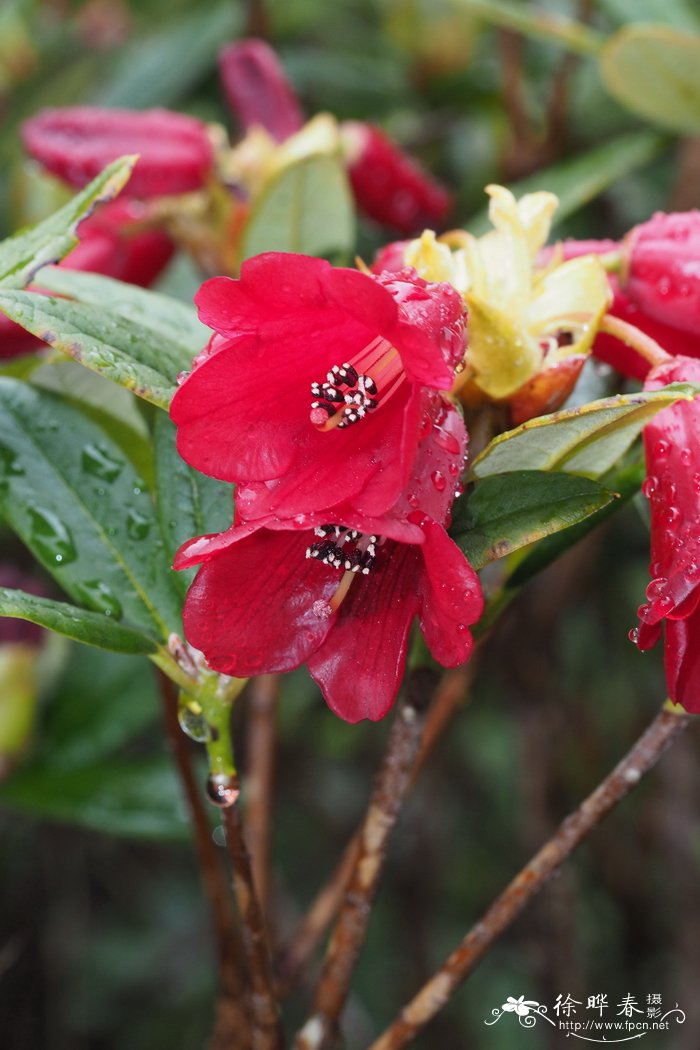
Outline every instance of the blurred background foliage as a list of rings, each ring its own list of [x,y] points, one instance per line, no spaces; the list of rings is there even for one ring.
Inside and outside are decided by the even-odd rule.
[[[277,49],[310,115],[321,110],[378,122],[455,192],[453,224],[479,223],[485,183],[499,181],[557,191],[565,204],[558,236],[617,237],[657,209],[694,207],[700,196],[700,115],[680,139],[672,119],[648,122],[613,98],[586,43],[573,50],[532,16],[570,16],[604,37],[639,22],[662,24],[697,47],[700,14],[693,0],[556,0],[503,4],[505,22],[483,17],[485,5],[454,0],[225,0],[5,0],[0,9],[0,224],[4,235],[51,207],[28,181],[17,132],[22,120],[46,105],[86,103],[139,108],[162,105],[228,124],[216,74],[216,53],[224,42],[246,34],[264,35]],[[41,700],[31,736],[3,759],[0,921],[0,1045],[17,1050],[186,1050],[204,1045],[212,1024],[212,953],[183,800],[165,745],[152,669],[144,658],[117,656],[42,639],[33,680],[3,678],[0,727],[16,714],[23,726],[37,689]],[[363,1047],[454,945],[526,858],[609,769],[656,710],[664,689],[659,651],[641,657],[626,639],[647,580],[647,532],[634,501],[525,589],[484,646],[475,687],[405,811],[393,848],[347,1016],[348,1047]],[[700,1014],[692,1009],[700,960],[700,781],[696,744],[690,735],[575,857],[507,934],[417,1046],[493,1050],[558,1047],[562,1038],[541,1026],[525,1033],[503,1024],[486,1029],[482,1021],[511,994],[552,1005],[558,993],[580,1000],[602,991],[612,1004],[626,994],[659,993],[689,1011],[685,1026],[647,1046],[691,1050],[700,1045]],[[287,677],[282,687],[274,833],[275,885],[282,941],[333,867],[363,810],[388,726],[346,726],[329,714],[303,670]],[[198,276],[177,259],[162,285],[186,299]],[[391,234],[365,222],[357,248],[366,257]],[[2,560],[38,572],[8,534],[2,532]],[[236,714],[240,759],[245,768],[245,695]],[[525,36],[506,28],[524,17]]]

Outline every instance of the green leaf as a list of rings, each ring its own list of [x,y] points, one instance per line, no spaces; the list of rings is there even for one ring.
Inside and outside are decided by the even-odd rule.
[[[354,244],[354,206],[344,169],[339,158],[325,155],[311,155],[285,168],[272,180],[258,199],[246,223],[241,248],[241,261],[254,255],[271,250],[322,256],[350,253]]]
[[[553,217],[553,225],[558,224],[630,173],[648,163],[666,147],[667,141],[663,136],[649,131],[641,131],[618,136],[613,141],[594,148],[574,158],[542,170],[532,176],[508,185],[517,198],[527,193],[546,189],[558,196],[560,204]],[[474,234],[481,234],[491,229],[486,208],[468,223],[468,227]]]
[[[115,754],[159,720],[161,712],[153,665],[142,657],[117,654],[74,646],[71,650],[71,658],[57,688],[42,707],[41,722],[37,732],[37,744],[30,765],[61,767],[90,766]]]
[[[101,428],[64,401],[10,379],[0,379],[0,513],[73,600],[95,611],[121,619],[163,638],[180,629],[180,601],[162,544],[154,506],[142,480],[120,448]]]
[[[27,815],[75,824],[107,834],[154,840],[181,841],[189,839],[189,828],[181,788],[171,761],[163,756],[120,763],[112,761],[65,769],[46,764],[33,764],[21,770],[0,786],[0,805],[10,807]]]
[[[78,242],[76,231],[80,221],[88,216],[98,204],[113,199],[129,179],[136,157],[126,156],[115,161],[61,209],[33,228],[20,232],[0,244],[0,287],[8,289],[23,288],[40,268],[50,263],[59,262]]]
[[[511,471],[533,469],[551,471],[559,470],[597,477],[609,470],[625,452],[647,422],[659,411],[679,400],[691,400],[698,389],[690,384],[674,384],[657,391],[615,396],[533,419],[495,438],[472,464],[472,476],[479,478]]]
[[[96,306],[114,315],[136,324],[174,343],[178,350],[178,356],[189,354],[190,360],[205,345],[212,332],[199,321],[194,307],[169,295],[142,288],[101,275],[53,267],[45,267],[37,276],[36,283],[42,288],[85,304]]]
[[[119,313],[91,303],[80,303],[65,299],[57,299],[32,292],[8,291],[0,293],[0,310],[28,330],[72,358],[161,408],[167,408],[174,392],[177,373],[190,367],[193,354],[191,348],[142,321],[128,319]]]
[[[583,520],[560,533],[555,534],[544,539],[525,555],[508,579],[507,588],[518,588],[544,569],[569,549],[581,540],[632,498],[639,490],[645,476],[645,465],[641,456],[629,463],[624,463],[605,474],[601,481],[606,490],[613,493],[617,497]]]
[[[231,525],[233,516],[233,486],[208,477],[189,467],[176,450],[176,429],[166,415],[160,414],[156,417],[154,438],[155,444],[156,485],[158,513],[167,556],[171,559],[184,541],[198,535],[223,531]],[[176,573],[182,590],[186,590],[196,569]]]
[[[121,653],[147,653],[155,651],[157,644],[156,640],[134,629],[111,620],[103,613],[92,612],[66,603],[38,597],[18,590],[0,588],[0,616],[24,619],[82,643]]]
[[[631,24],[619,30],[605,44],[600,56],[600,72],[606,88],[617,101],[636,114],[665,128],[695,135],[700,131],[700,36],[666,26]]]
[[[574,525],[614,500],[614,495],[592,480],[568,474],[533,470],[525,470],[492,475],[479,482],[470,494],[457,501],[450,534],[466,555],[473,567],[477,569],[522,547]]]

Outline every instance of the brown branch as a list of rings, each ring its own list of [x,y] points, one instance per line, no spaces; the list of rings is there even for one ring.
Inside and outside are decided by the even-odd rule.
[[[407,1045],[443,1007],[476,966],[500,934],[507,928],[574,850],[655,764],[666,749],[689,724],[690,716],[663,709],[613,771],[561,825],[553,836],[520,872],[446,960],[442,966],[401,1012],[399,1016],[368,1050],[399,1050]]]
[[[390,734],[385,753],[359,837],[359,849],[338,918],[330,940],[315,997],[312,1016],[297,1036],[293,1044],[294,1050],[321,1050],[336,1033],[338,1021],[349,992],[350,984],[365,937],[390,835],[396,823],[406,792],[411,772],[419,747],[424,720],[424,712],[435,688],[435,673],[421,667],[409,673]]]
[[[250,1008],[252,1024],[252,1050],[281,1050],[283,1043],[278,1006],[273,990],[272,971],[262,913],[255,891],[249,855],[245,843],[238,800],[222,809],[221,813],[232,870],[232,882],[241,922],[243,949],[247,964],[250,987]]]
[[[277,962],[278,990],[284,997],[293,988],[300,974],[318,946],[327,928],[337,913],[358,860],[362,828],[358,828],[348,843],[340,860],[329,879],[320,890],[309,909],[289,938],[286,948],[281,951]],[[445,673],[438,686],[427,714],[418,753],[410,775],[409,790],[414,786],[418,775],[447,729],[460,706],[464,702],[475,671],[478,644],[469,663]]]
[[[201,879],[209,909],[212,928],[215,940],[221,997],[217,1005],[217,1024],[211,1046],[225,1045],[231,1050],[238,1046],[244,1047],[248,1037],[248,1018],[243,1005],[244,984],[239,965],[238,952],[239,939],[225,874],[211,831],[202,792],[193,772],[188,741],[178,723],[178,700],[176,686],[162,672],[158,672],[158,681],[168,738],[185,796],[192,824]]]
[[[263,915],[267,914],[269,891],[272,798],[274,783],[274,764],[276,745],[276,711],[280,685],[278,675],[266,674],[253,679],[248,688],[248,702],[246,762],[246,840],[250,853],[254,885]]]

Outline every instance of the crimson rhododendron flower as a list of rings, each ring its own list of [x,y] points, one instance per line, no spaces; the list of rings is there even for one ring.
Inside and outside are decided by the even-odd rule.
[[[700,712],[700,402],[696,400],[680,402],[660,412],[645,428],[644,439],[648,474],[643,489],[651,504],[651,581],[647,589],[647,601],[639,608],[640,626],[630,634],[640,649],[647,650],[658,641],[665,621],[665,659],[667,683],[671,698],[693,712]],[[679,356],[671,362],[654,368],[646,380],[645,389],[655,390],[674,382],[700,383],[700,361]]]
[[[379,516],[393,506],[408,482],[422,434],[433,425],[424,410],[424,390],[448,390],[464,352],[464,311],[460,296],[450,285],[427,283],[410,270],[373,277],[350,269],[334,268],[326,261],[293,254],[268,253],[244,262],[239,280],[220,277],[205,282],[196,297],[201,319],[217,333],[175,395],[170,412],[178,428],[178,449],[184,458],[203,473],[240,484],[237,495],[239,511],[247,519],[272,516],[284,518],[320,511],[344,501],[365,516]]]
[[[625,271],[621,276],[621,284],[628,299],[647,316],[697,338],[700,331],[700,210],[680,213],[657,213],[649,221],[634,228],[625,240]]]
[[[136,153],[140,155],[127,189],[130,196],[143,198],[182,193],[198,189],[205,183],[213,164],[213,150],[206,126],[195,118],[162,109],[139,111],[86,106],[42,110],[22,125],[22,138],[26,151],[48,171],[75,187],[87,185],[106,165],[124,154]]]
[[[457,489],[466,447],[466,434],[460,412],[436,394],[423,391],[421,399],[426,426],[406,489],[381,519],[360,513],[346,500],[324,514],[307,515],[304,524],[272,517],[247,523],[240,519],[227,533],[193,540],[182,547],[175,564],[178,569],[203,561],[185,602],[184,623],[187,639],[203,652],[213,669],[240,677],[262,673],[290,670],[305,662],[332,709],[346,721],[383,718],[394,702],[403,673],[411,624],[416,616],[434,657],[446,666],[457,666],[469,657],[473,643],[469,627],[481,615],[482,601],[478,577],[443,528]],[[339,458],[336,468],[343,474],[347,466]]]

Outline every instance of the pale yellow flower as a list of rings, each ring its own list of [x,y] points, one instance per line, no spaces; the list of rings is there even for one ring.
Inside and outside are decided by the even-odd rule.
[[[341,150],[339,131],[336,120],[330,115],[321,113],[310,120],[296,133],[279,144],[262,126],[253,126],[236,146],[229,150],[220,162],[226,179],[242,185],[253,200],[270,179],[289,166],[309,156],[324,155],[339,155]]]

